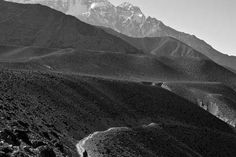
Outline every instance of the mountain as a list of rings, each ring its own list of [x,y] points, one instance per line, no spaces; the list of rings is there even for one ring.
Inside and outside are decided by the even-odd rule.
[[[165,156],[163,157],[174,156],[188,157],[190,156],[194,157],[221,156],[232,156],[236,151],[227,153],[223,150],[228,148],[235,144],[235,142],[231,142],[231,139],[222,134],[210,131],[211,130],[205,130],[204,134],[204,139],[199,135],[203,135],[203,130],[185,126],[179,126],[169,125],[158,123],[151,123],[151,124],[138,127],[128,128],[130,127],[117,127],[108,129],[108,130],[96,132],[90,135],[82,140],[77,144],[77,148],[81,155],[86,154],[92,157],[103,156],[101,157],[120,156],[135,156],[150,157]],[[209,142],[214,135],[221,143],[213,143]],[[180,138],[176,132],[182,132],[182,137]],[[204,153],[200,148],[206,145],[209,145],[209,147],[204,147]],[[191,143],[191,138],[199,142]],[[226,141],[230,142],[226,145],[221,145]],[[214,149],[218,147],[221,149]]]
[[[168,153],[174,152],[180,154],[201,154],[201,156],[211,157],[217,154],[221,156],[234,157],[236,144],[235,141],[236,135],[232,128],[196,105],[164,89],[127,81],[120,81],[81,76],[70,74],[40,71],[18,70],[8,70],[0,69],[0,80],[2,85],[0,87],[0,114],[1,118],[0,125],[0,156],[39,156],[62,157],[66,156],[73,157],[79,157],[76,146],[79,142],[90,134],[99,131],[103,131],[115,126],[118,127],[129,127],[134,128],[153,123],[160,125],[160,130],[152,127],[125,132],[117,130],[104,136],[108,139],[99,138],[93,140],[90,146],[86,142],[86,149],[89,153],[99,147],[101,151],[110,150],[111,153],[128,150],[128,153],[137,155],[137,153],[131,153],[135,150],[146,153],[153,151],[162,156],[168,156]],[[96,145],[97,141],[103,141]],[[121,141],[117,144],[115,141]]]
[[[70,48],[61,49],[61,48],[54,49],[50,48],[43,48],[28,46],[0,46],[0,67],[6,67],[12,69],[21,69],[32,70],[36,69],[40,70],[64,72],[69,73],[76,73],[115,79],[121,79],[139,81],[147,81],[151,82],[162,81],[192,81],[215,82],[222,82],[230,86],[234,89],[236,89],[236,75],[229,70],[215,63],[205,56],[173,38],[165,37],[167,38],[157,38],[154,41],[156,48],[153,54],[134,54],[105,51],[101,51],[80,49],[78,50]],[[147,39],[140,40],[152,44],[151,40]]]
[[[34,70],[34,69],[73,73],[80,73],[89,75],[107,77],[121,79],[128,79],[142,81],[153,81],[157,80],[166,81],[187,81],[222,82],[230,86],[234,89],[236,88],[236,77],[234,73],[227,69],[213,62],[207,57],[185,44],[171,37],[162,37],[137,39],[125,36],[116,36],[106,30],[86,24],[73,17],[41,5],[23,4],[19,4],[1,1],[0,10],[1,15],[0,32],[0,41],[1,47],[0,54],[1,66],[10,68]]]
[[[226,122],[234,127],[236,126],[236,92],[223,84],[214,82],[204,82],[206,83],[198,82],[164,82],[161,86],[165,89],[166,89],[198,105],[220,119]]]
[[[18,47],[8,48],[8,52],[0,54],[0,67],[9,69],[40,70],[44,71],[79,74],[119,80],[125,80],[143,82],[143,81],[152,82],[190,81],[205,82],[221,82],[235,89],[236,89],[236,75],[232,72],[204,57],[203,57],[197,53],[188,53],[180,51],[178,52],[175,47],[169,46],[166,50],[170,51],[170,55],[161,55],[132,54],[108,52],[102,52],[87,50],[61,49],[44,49],[25,47],[27,48]],[[166,38],[163,47],[168,46],[169,42]],[[161,54],[163,49],[160,48],[156,53]]]
[[[146,17],[142,12],[140,8],[129,3],[125,2],[118,6],[112,5],[109,1],[105,0],[19,0],[8,0],[21,3],[38,3],[49,6],[55,9],[71,15],[75,16],[85,22],[94,25],[107,27],[112,29],[123,34],[133,37],[157,37],[168,36],[173,37],[183,42],[212,59],[214,61],[219,64],[236,70],[236,57],[223,54],[216,50],[204,41],[200,39],[195,36],[180,32],[166,25],[161,21],[151,17],[150,16]]]
[[[174,56],[191,58],[206,59],[211,59],[209,58],[198,51],[194,49],[186,44],[172,37],[167,37],[169,36],[163,37],[154,37],[136,38],[127,36],[123,34],[117,32],[111,29],[102,27],[104,30],[109,33],[122,39],[131,45],[142,51],[146,54],[151,54],[157,56]]]
[[[2,36],[0,36],[0,67],[5,68],[23,70],[39,70],[53,72],[80,74],[92,76],[112,79],[136,81],[141,82],[145,81],[150,82],[188,81],[209,82],[221,82],[236,90],[236,75],[231,71],[215,63],[207,57],[184,43],[172,37],[132,38],[119,33],[102,28],[98,28],[84,23],[73,17],[61,13],[44,6],[27,4],[18,4],[7,2],[2,2],[1,18],[0,29]],[[19,14],[20,9],[23,13]]]
[[[9,1],[17,3],[30,4],[42,4],[50,7],[60,11],[63,12],[69,11],[68,10],[71,4],[73,4],[74,6],[75,0],[6,0],[4,1]],[[72,3],[69,2],[71,1]]]
[[[132,46],[128,44],[119,38],[114,36],[107,33],[103,30],[80,21],[74,17],[66,15],[62,13],[40,5],[36,5],[28,4],[26,5],[9,2],[1,1],[0,8],[0,41],[1,45],[28,46],[48,48],[64,48],[87,49],[101,51],[121,52],[134,53],[142,53]]]
[[[235,93],[229,86],[236,90],[236,75],[229,70],[215,63],[211,59],[178,40],[171,37],[162,37],[138,39],[113,35],[102,28],[89,25],[73,17],[62,13],[45,6],[33,4],[18,4],[0,1],[0,122],[0,156],[7,157],[27,156],[52,157],[78,157],[117,156],[121,155],[136,156],[190,156],[205,157],[220,156],[235,157],[235,145],[236,131],[234,127],[219,119],[230,118],[234,110],[227,110],[233,105]],[[186,97],[177,91],[179,87],[171,86],[172,82],[182,83],[190,82],[190,86],[185,86],[190,96]],[[195,89],[201,91],[190,93],[189,89],[194,81],[200,82]],[[200,96],[203,91],[213,94],[209,99]],[[204,106],[193,101],[189,97],[204,100]],[[207,82],[220,82],[224,84],[222,88],[217,84],[210,86]],[[221,114],[214,115],[216,106],[220,107]],[[162,87],[168,82],[171,90]],[[152,54],[147,48],[153,47]],[[211,102],[218,105],[210,105]],[[205,111],[206,106],[210,108]]]

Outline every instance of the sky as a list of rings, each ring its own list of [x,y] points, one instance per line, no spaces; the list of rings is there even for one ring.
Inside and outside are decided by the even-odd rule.
[[[167,25],[179,31],[180,31],[195,35],[199,38],[204,40],[216,49],[223,53],[236,56],[236,0],[108,0],[115,5],[118,5],[123,2],[129,2],[135,5],[140,7],[145,15],[154,17],[163,22]]]

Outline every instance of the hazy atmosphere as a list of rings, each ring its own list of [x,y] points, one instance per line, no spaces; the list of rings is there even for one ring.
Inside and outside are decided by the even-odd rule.
[[[195,35],[204,40],[213,46],[213,47],[222,52],[231,55],[236,55],[236,43],[235,45],[236,37],[236,8],[236,0],[147,0],[111,0],[112,3],[116,5],[127,1],[142,8],[143,12],[147,15],[150,15],[162,21],[167,25],[180,31],[186,32]]]

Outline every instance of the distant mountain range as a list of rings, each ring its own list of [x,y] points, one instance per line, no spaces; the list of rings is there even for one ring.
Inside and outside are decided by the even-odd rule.
[[[97,75],[138,80],[178,80],[222,82],[236,88],[235,77],[234,73],[220,66],[198,51],[178,40],[172,37],[159,37],[137,38],[129,37],[108,28],[100,27],[95,27],[79,20],[72,16],[68,16],[60,12],[41,5],[18,4],[14,3],[1,1],[0,10],[0,45],[1,49],[0,56],[0,60],[25,61],[31,67],[37,65],[42,69],[76,73],[83,73],[91,75]],[[108,1],[103,1],[106,6],[109,4],[112,6]],[[94,1],[86,1],[88,4]]]
[[[0,61],[0,66],[4,68],[33,70],[54,71],[65,73],[83,74],[92,76],[134,81],[156,82],[157,80],[166,82],[173,81],[216,82],[220,82],[225,84],[236,90],[236,75],[229,70],[215,63],[208,57],[184,43],[172,37],[152,37],[138,38],[130,37],[106,27],[98,27],[87,24],[71,16],[66,15],[60,12],[41,5],[31,5],[19,4],[1,1],[0,4]],[[230,124],[235,124],[235,117],[219,116],[230,119]],[[221,102],[217,96],[217,103],[220,107]],[[208,83],[203,85],[209,87]],[[199,96],[194,94],[194,98]],[[210,100],[214,102],[215,98]],[[231,103],[225,102],[230,105]]]
[[[226,67],[234,71],[236,70],[236,57],[223,54],[216,50],[204,41],[200,39],[195,36],[180,32],[172,28],[167,26],[163,23],[155,18],[149,17],[151,16],[146,17],[139,7],[138,7],[126,2],[116,7],[107,0],[7,0],[20,3],[39,3],[60,11],[67,14],[72,15],[89,24],[111,28],[116,31],[123,34],[133,37],[157,37],[168,36],[173,37],[185,43],[200,52],[207,56],[217,63]]]
[[[112,35],[104,31],[103,29],[92,26],[80,21],[72,16],[66,16],[62,13],[44,6],[40,5],[25,5],[1,1],[0,10],[0,41],[1,45],[26,46],[40,47],[47,48],[70,48],[91,50],[102,51],[121,52],[136,53],[141,53],[140,51],[119,38]]]
[[[183,42],[171,37],[154,37],[136,38],[127,36],[110,28],[95,26],[85,23],[74,17],[42,5],[34,4],[19,4],[10,2],[0,1],[0,138],[0,156],[27,156],[74,157],[85,156],[94,157],[101,156],[105,157],[116,156],[143,156],[154,157],[158,156],[205,157],[220,156],[235,157],[236,138],[235,134],[236,118],[236,74],[214,62],[208,57]],[[68,10],[69,1],[43,1]],[[95,1],[85,1],[92,6]]]

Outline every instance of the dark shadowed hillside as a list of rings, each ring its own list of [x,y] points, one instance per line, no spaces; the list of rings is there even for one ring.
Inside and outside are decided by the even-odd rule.
[[[61,49],[51,48],[44,48],[28,46],[27,47],[17,46],[9,46],[1,45],[0,48],[0,61],[16,62],[19,61],[26,61],[33,58],[37,58],[42,56],[46,56],[52,54],[58,53],[62,50]],[[65,49],[64,52],[67,52]]]
[[[17,69],[21,68],[34,70],[32,69],[44,70],[57,71],[69,73],[79,73],[96,76],[107,77],[118,79],[134,80],[141,81],[192,81],[215,82],[222,82],[235,88],[236,75],[232,72],[218,65],[210,60],[196,58],[176,57],[158,57],[151,55],[142,55],[122,54],[118,53],[102,52],[79,50],[61,50],[49,54],[30,58],[30,59],[19,62],[9,62],[1,63],[1,65],[10,68]]]
[[[222,67],[201,53],[173,38],[168,37],[135,39],[118,34],[111,34],[102,28],[95,27],[84,23],[75,18],[41,5],[21,4],[0,1],[0,157],[137,157],[235,157],[236,139],[235,118],[236,110],[236,74],[229,68]]]
[[[163,80],[161,81],[172,80],[176,81],[178,80],[223,82],[235,88],[236,75],[231,71],[218,65],[200,53],[176,39],[168,37],[158,38],[151,38],[137,39],[119,35],[123,40],[107,33],[103,29],[94,27],[84,23],[71,16],[67,16],[61,13],[44,6],[38,5],[22,4],[18,4],[7,2],[1,2],[2,21],[0,24],[0,43],[9,45],[1,47],[0,57],[4,62],[3,66],[17,68],[44,70],[79,73],[94,75],[98,75],[106,77],[115,77],[128,79],[145,80],[153,81],[154,80]],[[119,52],[126,52],[126,54],[122,54]],[[145,54],[138,50],[141,49]],[[19,45],[17,46],[11,46],[10,45]]]
[[[209,59],[205,55],[197,51],[191,47],[176,39],[171,37],[155,37],[135,38],[129,37],[120,33],[114,31],[108,28],[105,28],[103,27],[104,30],[109,33],[118,37],[119,37],[128,43],[141,50],[147,54],[152,54],[158,56],[168,56],[183,57],[190,58]]]
[[[236,57],[225,54],[218,51],[206,42],[204,40],[200,39],[194,35],[191,35],[191,32],[185,33],[174,29],[166,25],[161,21],[155,18],[145,15],[140,8],[142,6],[134,6],[133,4],[125,2],[117,6],[113,5],[107,0],[49,0],[6,0],[21,3],[33,3],[31,4],[39,3],[50,7],[61,12],[72,15],[85,22],[93,25],[106,27],[112,29],[128,36],[136,38],[153,37],[165,37],[167,36],[172,37],[184,43],[198,51],[211,59],[215,62],[223,66],[236,70]]]
[[[190,132],[194,131],[194,128],[202,130],[207,129],[217,132],[226,138],[231,137],[231,143],[235,137],[232,129],[225,123],[219,120],[199,107],[170,92],[158,87],[152,87],[136,83],[98,79],[92,78],[69,75],[24,71],[1,70],[0,75],[1,80],[0,93],[0,105],[1,109],[0,114],[1,119],[0,124],[1,131],[0,137],[4,144],[0,147],[1,151],[10,154],[15,153],[33,155],[45,152],[55,154],[59,156],[78,156],[75,145],[83,138],[89,134],[101,130],[105,130],[115,126],[123,126],[134,127],[155,122],[153,123],[170,124],[176,126],[189,126]],[[210,154],[212,146],[207,144],[206,138],[198,138],[199,142],[206,143],[204,151]],[[223,141],[216,136],[211,137],[221,146],[226,145],[227,141]],[[178,136],[187,137],[182,140],[188,140],[189,134],[179,132]],[[232,144],[228,149],[229,153],[233,152],[236,144]],[[202,151],[199,144],[199,153]]]
[[[236,125],[236,92],[230,88],[220,83],[215,83],[189,82],[167,82],[162,84],[162,87],[188,100],[198,105],[217,117],[235,127]]]
[[[230,71],[208,59],[191,56],[173,56],[169,55],[165,56],[161,56],[141,54],[126,54],[106,52],[100,52],[88,50],[60,49],[61,50],[45,49],[39,50],[36,48],[25,47],[27,48],[18,48],[10,52],[0,54],[3,58],[3,62],[0,63],[1,67],[15,69],[56,71],[66,73],[73,73],[82,74],[107,78],[127,80],[156,82],[159,81],[187,81],[218,82],[222,82],[230,86],[235,90],[236,84],[236,74]]]
[[[105,32],[101,29],[84,23],[80,21],[74,17],[66,15],[62,13],[51,9],[45,6],[40,5],[22,4],[18,4],[10,2],[0,1],[0,44],[3,45],[30,46],[34,46],[52,48],[79,48],[96,50],[101,51],[123,52],[132,53],[140,53],[139,51],[131,46],[120,39],[109,34]]]
[[[223,134],[206,129],[200,129],[189,126],[180,125],[166,124],[161,123],[157,124],[152,123],[141,127],[131,128],[123,127],[111,128],[108,130],[94,133],[82,140],[77,145],[79,152],[83,149],[92,157],[99,156],[107,157],[114,156],[121,156],[134,157],[138,156],[147,157],[155,157],[160,156],[167,157],[171,156],[192,157],[197,157],[228,156],[234,156],[235,151],[229,151],[236,145],[236,141],[235,137]],[[217,139],[218,142],[213,142],[213,139]],[[226,145],[221,145],[226,142],[224,141],[228,141]],[[181,136],[178,135],[181,131]],[[200,139],[204,138],[204,140]]]

